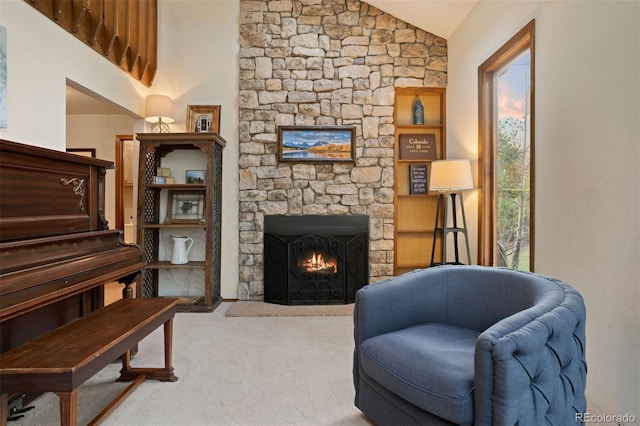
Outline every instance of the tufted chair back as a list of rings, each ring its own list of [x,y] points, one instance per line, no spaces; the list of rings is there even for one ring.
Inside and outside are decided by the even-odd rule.
[[[446,294],[446,299],[441,306],[446,312],[445,323],[475,330],[481,332],[507,317],[526,310],[531,309],[539,313],[546,311],[563,300],[565,296],[561,287],[555,282],[534,274],[520,272],[505,268],[489,268],[473,266],[455,267],[434,268],[433,280],[445,288],[439,290]]]
[[[576,414],[586,412],[585,390],[586,386],[585,331],[586,310],[582,297],[576,290],[557,280],[537,275],[514,272],[521,275],[520,279],[511,282],[535,290],[535,304],[531,307],[505,318],[485,330],[477,339],[475,355],[475,423],[488,425],[543,424],[562,425],[578,423]],[[568,411],[566,407],[572,407],[574,412]]]

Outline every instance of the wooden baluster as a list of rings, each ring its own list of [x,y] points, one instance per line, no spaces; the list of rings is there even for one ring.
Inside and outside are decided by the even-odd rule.
[[[91,46],[95,46],[96,42],[97,42],[100,31],[104,25],[104,0],[92,0],[98,3],[97,13],[93,15],[98,17],[95,27],[93,29],[93,35],[89,41]]]
[[[122,66],[126,59],[130,59],[131,45],[131,10],[132,12],[131,0],[124,0],[126,3],[127,12],[125,14],[125,18],[124,24],[125,28],[124,35],[124,41],[125,41],[118,63],[118,65]]]

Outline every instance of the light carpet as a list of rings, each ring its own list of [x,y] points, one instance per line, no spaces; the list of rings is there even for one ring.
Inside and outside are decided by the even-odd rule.
[[[108,426],[209,426],[298,425],[371,426],[370,422],[354,405],[354,390],[352,378],[353,322],[350,316],[306,317],[260,317],[242,318],[224,316],[232,303],[224,302],[212,313],[178,313],[174,321],[173,364],[178,381],[174,383],[149,380],[144,382],[121,403],[101,424]],[[85,425],[106,406],[127,383],[114,382],[121,365],[112,363],[79,388],[79,425]],[[34,401],[36,408],[11,425],[59,425],[58,397],[48,392]],[[132,362],[132,366],[157,367],[163,365],[163,335],[161,327],[140,343],[138,353]]]
[[[177,313],[174,323],[173,365],[179,380],[174,383],[146,380],[118,406],[103,422],[103,426],[277,426],[282,425],[373,426],[353,404],[354,392],[352,377],[353,323],[350,316],[308,317],[224,317],[233,303],[224,302],[212,313]],[[85,425],[103,409],[128,383],[115,382],[121,365],[113,362],[80,387],[79,395],[79,425]],[[26,413],[24,418],[9,424],[13,426],[40,426],[59,425],[59,406],[56,394],[46,393],[34,401],[35,409]],[[158,367],[163,365],[163,336],[162,327],[140,342],[138,353],[131,364],[138,367]],[[602,413],[594,407],[588,406],[589,413]]]
[[[326,305],[283,305],[254,301],[237,301],[230,307],[226,313],[226,317],[290,317],[313,316],[352,316],[353,312],[354,304]]]

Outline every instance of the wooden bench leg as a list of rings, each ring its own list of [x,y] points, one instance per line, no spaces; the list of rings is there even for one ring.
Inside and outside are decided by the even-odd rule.
[[[164,368],[135,368],[130,366],[130,359],[131,361],[130,351],[127,351],[122,357],[122,367],[118,381],[129,381],[134,380],[139,376],[145,374],[148,379],[174,382],[179,379],[174,374],[174,370],[172,366],[172,346],[173,324],[173,317],[164,323]]]
[[[76,426],[78,419],[77,415],[78,411],[78,391],[77,389],[70,392],[57,392],[60,402],[60,424],[63,426]]]
[[[87,426],[93,426],[97,425],[114,409],[123,401],[125,397],[144,381],[146,379],[146,375],[142,375],[138,376],[138,378],[123,391],[106,407],[90,422],[89,422]]]
[[[172,347],[173,325],[173,318],[171,318],[166,322],[164,324],[164,348],[165,368],[170,374],[170,376],[174,379],[170,381],[176,381],[178,377],[175,377],[173,373],[172,360]]]

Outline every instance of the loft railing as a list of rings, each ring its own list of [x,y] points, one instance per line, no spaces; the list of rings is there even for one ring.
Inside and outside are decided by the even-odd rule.
[[[70,33],[123,70],[147,86],[150,86],[155,76],[157,65],[157,0],[24,0],[29,4]]]

